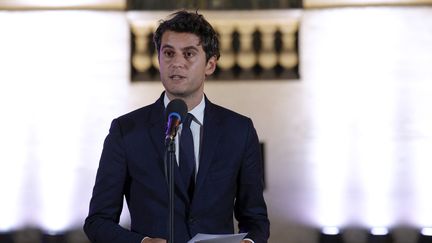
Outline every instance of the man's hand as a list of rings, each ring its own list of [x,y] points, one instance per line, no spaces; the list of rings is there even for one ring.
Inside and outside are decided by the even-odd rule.
[[[153,238],[145,237],[147,238],[143,239],[141,243],[165,243],[168,242],[164,239],[158,238]]]

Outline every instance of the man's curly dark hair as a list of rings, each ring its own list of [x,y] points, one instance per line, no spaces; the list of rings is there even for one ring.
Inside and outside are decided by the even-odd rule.
[[[218,60],[220,56],[218,35],[210,24],[206,20],[203,15],[199,14],[196,12],[190,12],[182,10],[172,14],[170,19],[166,20],[162,20],[155,32],[153,39],[158,55],[160,54],[161,41],[163,34],[167,31],[172,31],[182,33],[192,33],[198,36],[201,44],[206,55],[206,61],[215,56]]]

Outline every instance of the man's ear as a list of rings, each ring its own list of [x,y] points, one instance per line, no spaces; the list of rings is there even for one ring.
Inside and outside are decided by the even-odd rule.
[[[212,56],[207,62],[206,66],[205,73],[206,76],[210,76],[215,71],[217,63],[217,59],[216,56]]]

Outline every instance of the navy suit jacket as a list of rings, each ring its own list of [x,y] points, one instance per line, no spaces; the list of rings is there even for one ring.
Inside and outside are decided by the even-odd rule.
[[[169,192],[165,174],[164,156],[165,152],[164,140],[166,122],[162,95],[155,103],[139,109],[113,120],[109,133],[105,140],[91,200],[89,214],[85,221],[84,229],[91,242],[139,242],[146,236],[154,238],[168,238],[168,214]],[[180,178],[178,167],[175,165],[175,221],[174,242],[185,243],[197,233],[221,234],[234,233],[233,212],[239,223],[239,232],[248,232],[247,237],[258,243],[266,243],[269,236],[269,223],[266,206],[263,196],[263,172],[258,137],[250,119],[209,102],[206,97],[199,166],[193,199],[190,201],[184,185]],[[130,212],[131,220],[130,231],[118,225],[120,215],[122,210],[123,198],[125,198]]]

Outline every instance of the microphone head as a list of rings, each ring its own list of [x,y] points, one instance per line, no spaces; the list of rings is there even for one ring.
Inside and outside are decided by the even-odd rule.
[[[186,116],[188,111],[186,103],[181,99],[174,99],[168,103],[166,110],[166,118],[168,121],[168,118],[176,113],[180,116],[180,123],[183,122],[183,121]]]

